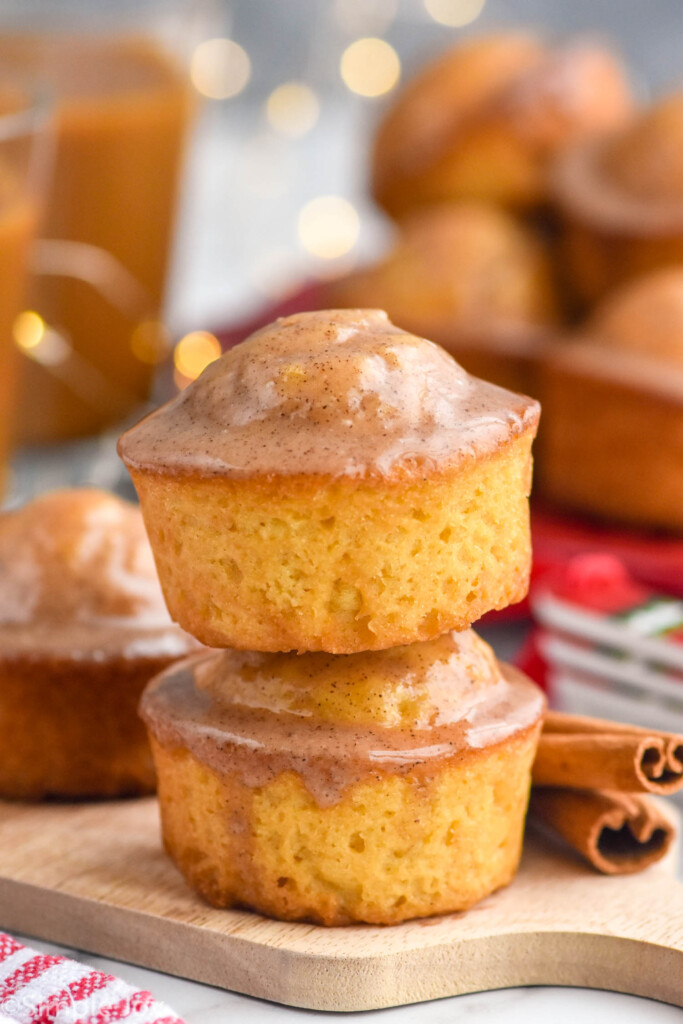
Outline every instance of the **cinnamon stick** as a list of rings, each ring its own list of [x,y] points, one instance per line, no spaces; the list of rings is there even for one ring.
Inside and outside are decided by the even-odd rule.
[[[640,871],[664,857],[670,847],[674,837],[674,828],[655,802],[639,795],[605,791],[578,790],[554,788],[536,788],[532,790],[529,812],[531,820],[559,836],[599,871],[606,874],[625,874]]]
[[[552,787],[568,787],[587,790],[598,789],[616,790],[629,793],[646,792],[669,796],[683,787],[683,736],[582,716],[547,711],[533,769],[533,785]]]

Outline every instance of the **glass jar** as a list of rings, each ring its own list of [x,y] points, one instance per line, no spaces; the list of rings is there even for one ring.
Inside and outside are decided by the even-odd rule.
[[[46,82],[55,97],[56,152],[39,241],[35,248],[31,310],[42,320],[47,344],[26,345],[20,331],[17,341],[25,353],[16,431],[22,441],[46,441],[89,435],[123,419],[149,396],[155,365],[165,354],[166,332],[162,323],[163,301],[183,158],[196,101],[186,69],[190,48],[202,30],[201,5],[175,0],[59,0],[23,0],[21,5],[0,3],[0,67]]]

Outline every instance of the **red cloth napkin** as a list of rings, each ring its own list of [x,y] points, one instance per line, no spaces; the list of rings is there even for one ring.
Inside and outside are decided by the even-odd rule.
[[[581,554],[608,554],[619,560],[636,581],[659,592],[683,597],[683,539],[657,532],[620,526],[612,523],[602,523],[547,508],[533,496],[531,521],[535,574],[545,573],[547,569]]]
[[[0,932],[0,1024],[117,1024],[185,1024],[167,1005],[157,1001],[148,991],[140,990],[120,979],[56,954],[43,954],[22,944],[10,936]]]

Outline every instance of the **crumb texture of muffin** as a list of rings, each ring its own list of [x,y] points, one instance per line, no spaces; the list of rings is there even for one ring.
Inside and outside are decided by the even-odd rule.
[[[118,448],[135,482],[169,611],[180,625],[207,645],[271,651],[310,650],[350,653],[430,639],[452,628],[465,628],[485,612],[520,599],[526,591],[529,567],[528,497],[531,471],[530,449],[540,413],[536,402],[472,378],[441,347],[395,328],[380,311],[336,310],[294,315],[265,328],[209,366],[182,394],[122,436]]]
[[[191,658],[164,672],[146,691],[140,709],[149,729],[156,762],[164,844],[190,885],[215,906],[245,906],[285,920],[308,920],[332,926],[361,921],[386,925],[411,918],[463,910],[511,880],[519,861],[530,776],[544,702],[539,690],[517,671],[498,665],[489,648],[471,631],[447,634],[427,643],[343,657],[319,653],[301,655],[227,651]]]
[[[0,797],[28,799],[132,795],[153,791],[156,782],[145,731],[137,715],[138,698],[151,677],[200,645],[173,624],[166,610],[139,509],[105,492],[86,488],[52,492],[0,517]]]
[[[623,129],[602,139],[589,141],[566,152],[559,160],[553,178],[554,199],[563,224],[562,246],[567,280],[581,302],[589,304],[603,297],[614,287],[660,268],[683,262],[683,91],[665,97],[643,112]]]
[[[617,57],[596,43],[578,40],[560,48],[550,48],[534,35],[508,32],[467,41],[434,60],[403,89],[380,125],[374,145],[372,169],[374,198],[393,216],[400,217],[416,206],[460,199],[485,199],[521,210],[542,206],[548,199],[548,180],[550,165],[558,153],[581,140],[623,126],[633,110],[632,93]]]
[[[543,396],[546,409],[539,464],[540,490],[560,504],[612,520],[683,532],[683,346],[683,267],[664,268],[623,286],[596,309],[579,338],[544,361],[541,371]]]

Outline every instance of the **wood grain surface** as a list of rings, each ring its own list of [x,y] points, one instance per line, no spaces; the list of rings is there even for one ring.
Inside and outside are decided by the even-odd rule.
[[[683,886],[673,878],[673,856],[641,874],[625,877],[603,877],[539,837],[527,836],[522,866],[515,881],[468,912],[389,927],[359,926],[332,929],[273,921],[248,912],[212,910],[190,891],[160,848],[155,800],[97,804],[32,806],[0,803],[0,927],[292,1006],[342,1011],[387,1007],[463,993],[528,984],[580,985],[647,996],[683,1006]]]

